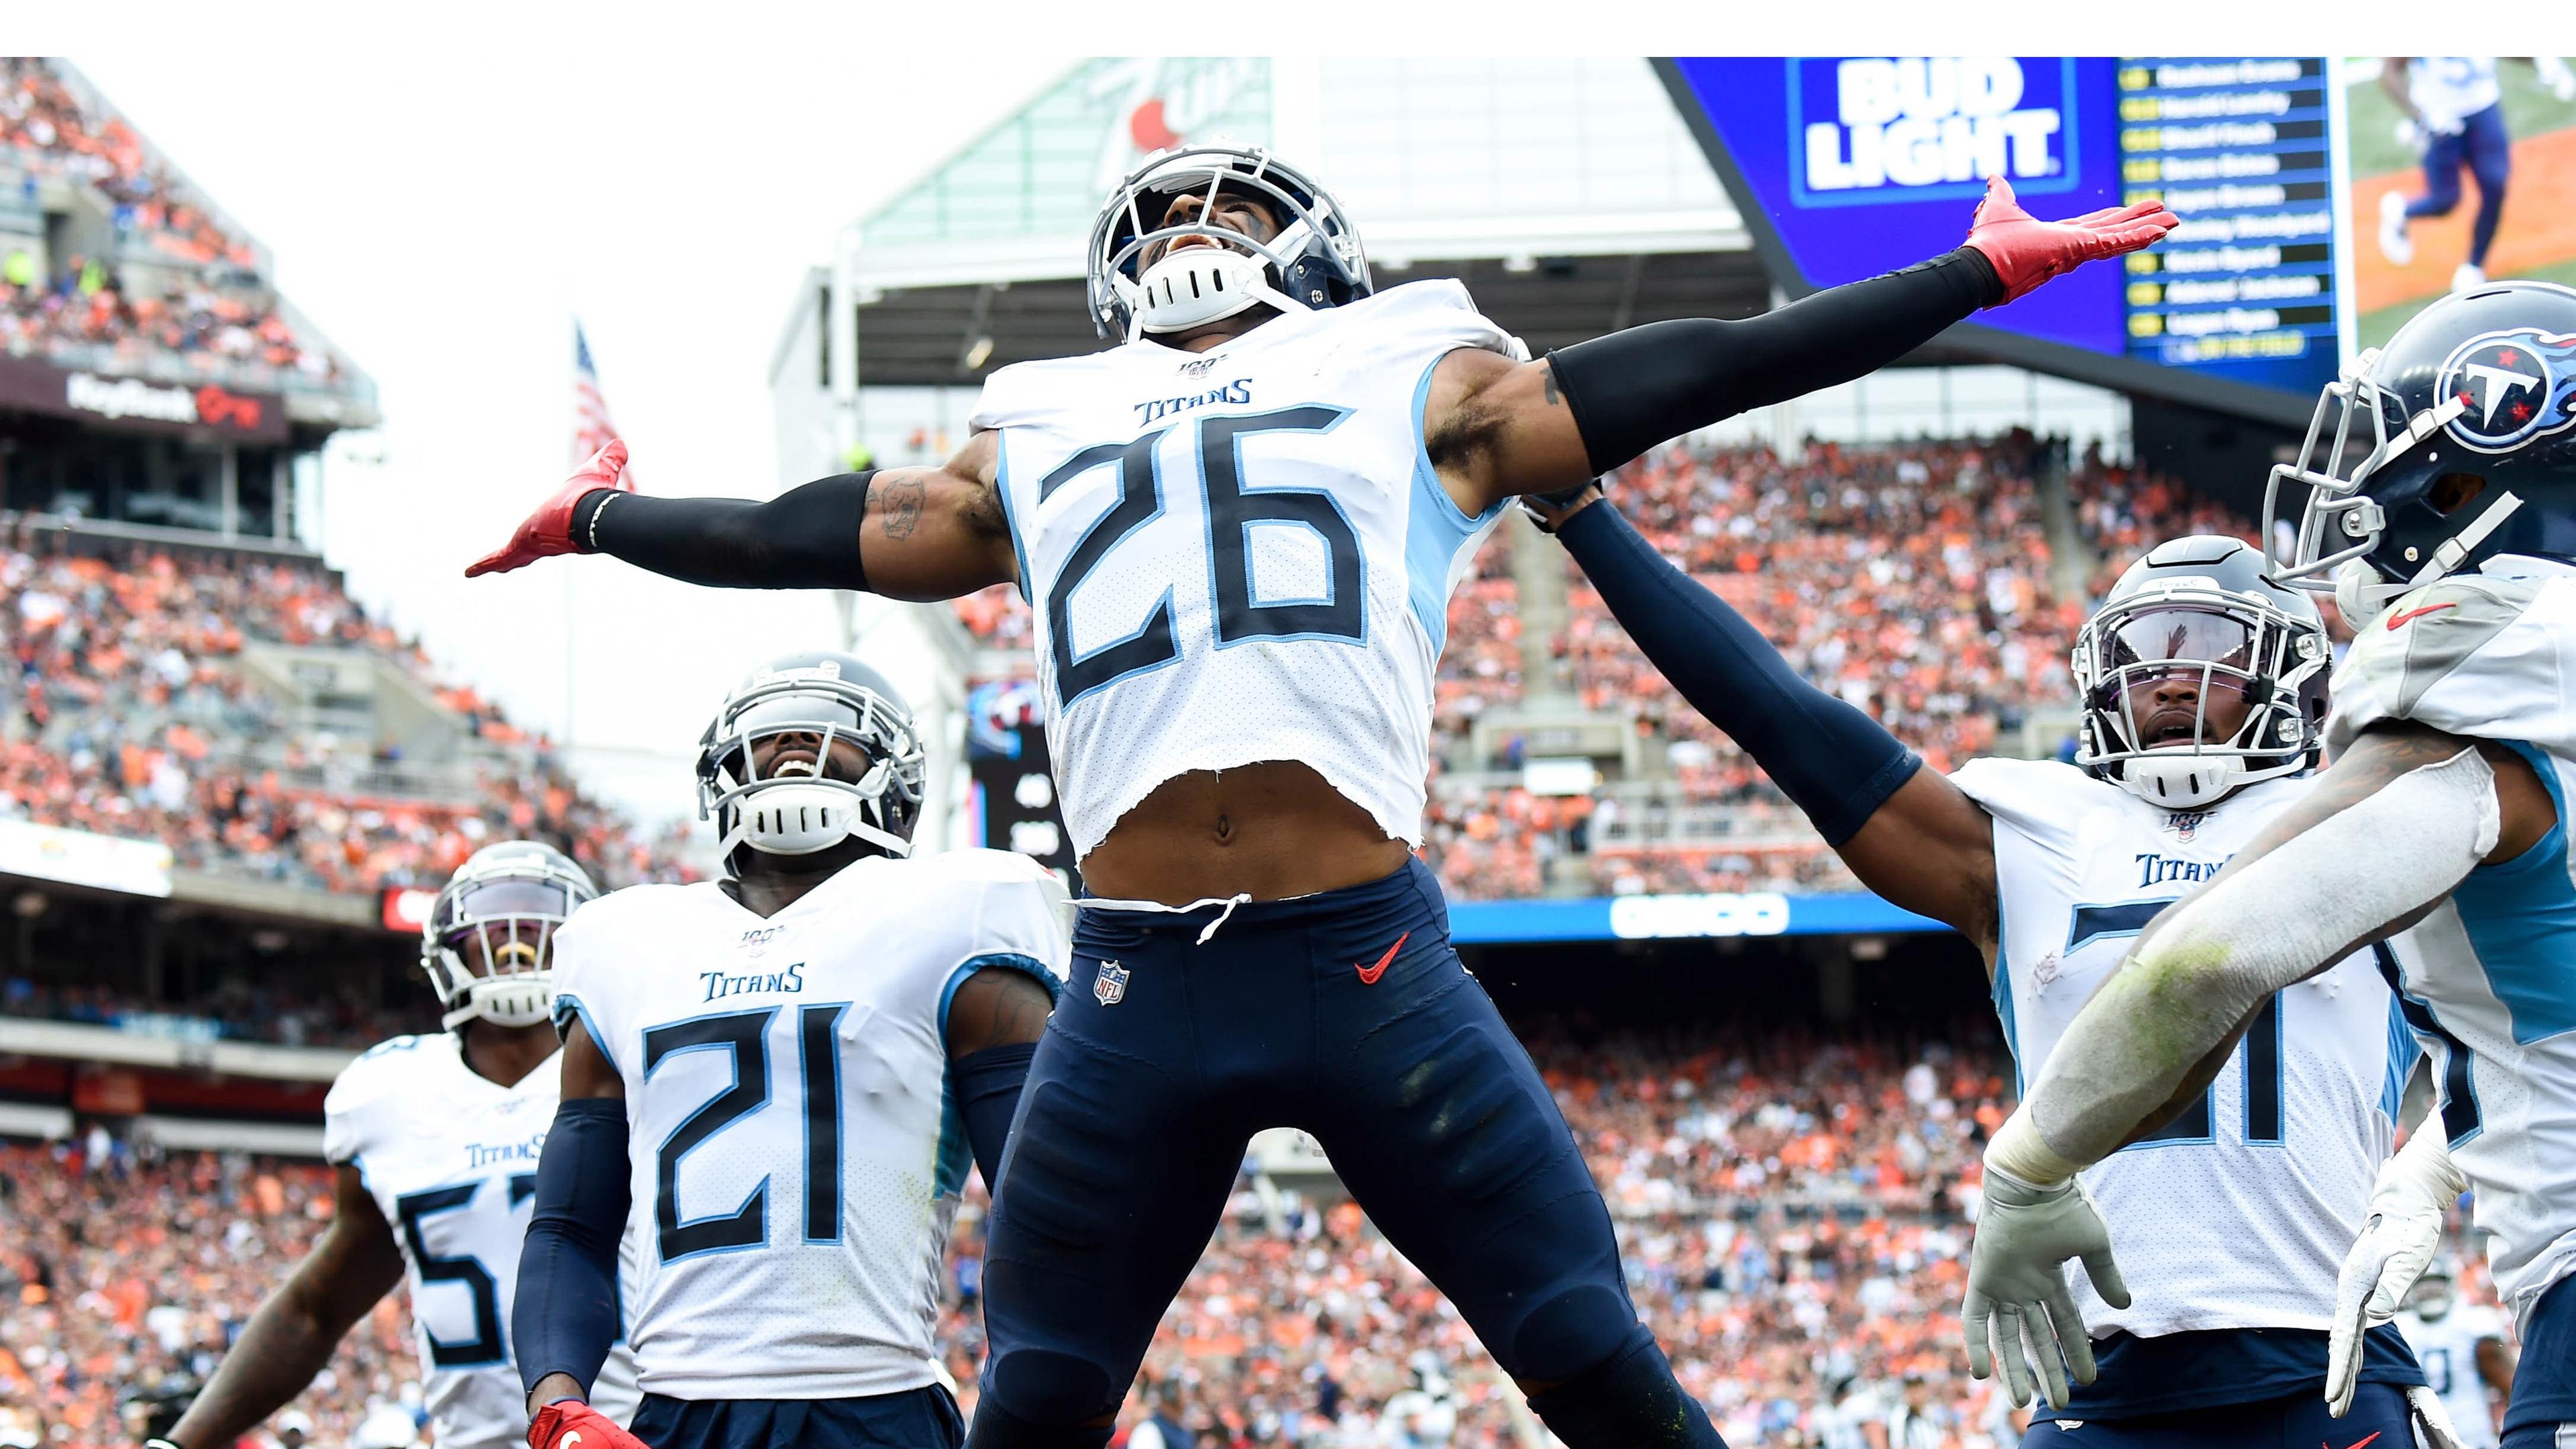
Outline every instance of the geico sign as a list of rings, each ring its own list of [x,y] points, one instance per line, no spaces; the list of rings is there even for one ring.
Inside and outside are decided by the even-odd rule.
[[[2021,61],[2011,58],[1870,58],[1843,59],[1835,68],[1833,119],[1812,118],[1815,99],[1802,95],[1805,186],[1813,192],[1974,182],[1994,173],[2024,180],[2058,174],[2063,117],[2056,104],[2029,96],[2029,78]],[[2056,86],[2048,61],[2037,64]]]
[[[1628,939],[1781,934],[1788,928],[1790,909],[1787,897],[1776,892],[1687,895],[1634,895],[1613,898],[1609,923],[1614,936]]]

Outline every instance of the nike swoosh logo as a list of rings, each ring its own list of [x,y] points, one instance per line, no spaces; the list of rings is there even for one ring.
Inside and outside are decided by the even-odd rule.
[[[2352,1445],[2348,1449],[2364,1449],[2380,1436],[2382,1431],[2377,1431]],[[2321,1445],[2321,1449],[2329,1449],[2329,1446]],[[2447,605],[2438,607],[2451,607]]]
[[[1373,967],[1363,967],[1354,962],[1354,968],[1364,986],[1376,984],[1409,938],[1409,931],[1401,936],[1378,960]]]
[[[2401,612],[2390,617],[2386,627],[2392,632],[2411,620],[2433,612],[2457,607],[2456,603],[2447,602],[2423,606]],[[2361,1449],[2357,1444],[2353,1449]]]
[[[582,1442],[583,1436],[578,1430],[564,1436],[559,1443],[559,1449],[571,1449]]]

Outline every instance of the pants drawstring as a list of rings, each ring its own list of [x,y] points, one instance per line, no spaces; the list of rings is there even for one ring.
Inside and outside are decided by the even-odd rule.
[[[1074,902],[1078,908],[1174,914],[1181,914],[1211,906],[1223,907],[1218,914],[1198,935],[1195,944],[1205,945],[1237,908],[1252,901],[1252,895],[1247,892],[1223,898],[1206,898],[1179,906],[1150,901],[1083,898]]]

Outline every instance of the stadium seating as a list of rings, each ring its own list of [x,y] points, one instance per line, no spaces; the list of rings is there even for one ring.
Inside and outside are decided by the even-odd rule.
[[[0,547],[0,628],[20,688],[0,722],[0,809],[38,823],[168,843],[181,866],[340,892],[440,883],[484,840],[540,836],[580,860],[606,886],[685,876],[675,839],[647,839],[579,791],[559,761],[470,690],[440,683],[429,660],[365,615],[326,571],[300,563],[142,550],[117,561],[60,552],[19,524]],[[246,648],[261,643],[371,657],[415,680],[485,746],[445,799],[408,789],[399,759],[360,757],[293,728],[278,702],[237,667]]]
[[[257,271],[260,259],[245,238],[233,236],[158,165],[130,125],[97,102],[85,102],[47,60],[0,58],[0,207],[21,206],[48,179],[89,189],[106,212],[113,240],[91,252],[46,256],[33,242],[0,234],[0,352],[40,356],[66,365],[191,376],[261,387],[327,387],[341,378],[342,366],[329,352],[300,340]]]

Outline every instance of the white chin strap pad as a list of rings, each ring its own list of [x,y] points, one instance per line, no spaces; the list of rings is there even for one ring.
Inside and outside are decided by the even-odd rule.
[[[2188,748],[2147,754],[2120,762],[2119,782],[2147,802],[2164,808],[2188,809],[2213,802],[2237,786],[2244,771],[2244,758],[2233,753],[2202,753]]]
[[[467,987],[464,1001],[444,1015],[443,1024],[451,1030],[467,1020],[480,1019],[505,1028],[524,1028],[549,1022],[554,994],[550,970],[476,978]]]
[[[819,783],[775,783],[747,794],[732,805],[736,825],[721,843],[720,854],[729,854],[738,843],[772,855],[806,855],[832,849],[855,835],[897,858],[909,856],[910,842],[863,819],[863,796],[846,785]]]
[[[1269,283],[1263,259],[1222,247],[1194,246],[1170,252],[1150,266],[1138,283],[1134,310],[1140,330],[1151,335],[1183,331],[1238,314],[1262,301],[1286,311],[1300,309]]]

